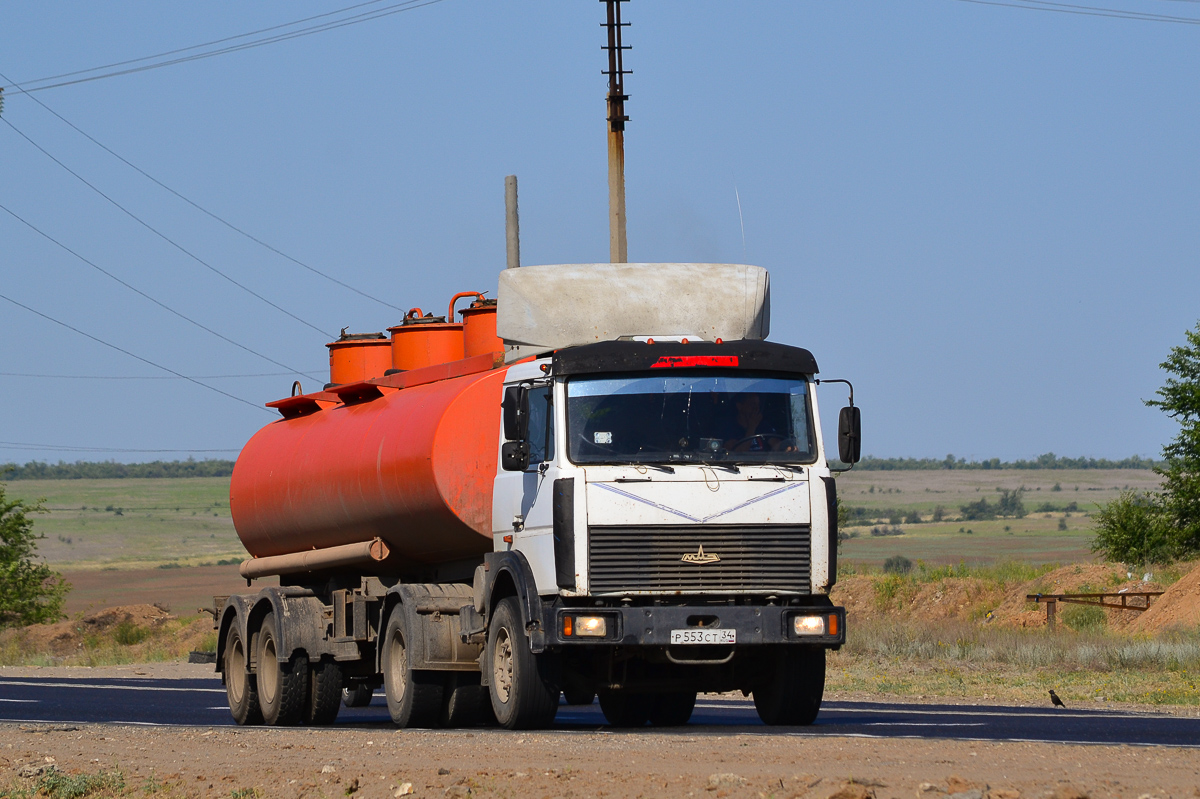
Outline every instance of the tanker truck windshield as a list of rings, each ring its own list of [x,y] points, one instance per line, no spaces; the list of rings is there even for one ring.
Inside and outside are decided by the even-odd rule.
[[[567,408],[570,460],[577,464],[634,463],[812,463],[817,453],[808,396],[808,383],[804,378],[709,372],[701,374],[607,376],[600,378],[574,378],[567,383]]]

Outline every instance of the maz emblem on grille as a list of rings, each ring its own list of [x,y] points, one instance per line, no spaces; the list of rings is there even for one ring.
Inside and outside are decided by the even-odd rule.
[[[718,562],[721,560],[720,556],[715,554],[706,554],[701,544],[696,553],[689,553],[682,556],[680,560],[684,562],[702,565]]]

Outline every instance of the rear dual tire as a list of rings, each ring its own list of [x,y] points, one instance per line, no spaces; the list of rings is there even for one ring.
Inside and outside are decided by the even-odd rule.
[[[409,656],[410,640],[403,608],[398,605],[389,616],[383,639],[382,665],[385,691],[389,712],[394,723],[402,728],[438,726],[442,713],[444,686],[444,678],[438,673],[411,669]]]
[[[308,661],[307,654],[294,653],[281,663],[279,656],[281,650],[279,633],[273,612],[269,612],[264,618],[260,629],[257,677],[258,696],[264,722],[271,726],[294,726],[304,721],[311,704]]]

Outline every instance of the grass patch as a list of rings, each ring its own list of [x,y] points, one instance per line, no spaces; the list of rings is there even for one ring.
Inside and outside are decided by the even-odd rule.
[[[39,793],[54,799],[80,799],[84,797],[119,796],[125,787],[124,775],[119,771],[102,771],[94,775],[86,774],[69,775],[56,769],[50,769],[37,782]]]
[[[889,693],[899,695],[992,697],[1009,701],[1046,702],[1046,691],[1052,687],[1065,699],[1185,705],[1200,705],[1200,633],[1175,633],[1152,640],[1114,634],[1098,630],[1079,632],[1012,629],[957,622],[928,623],[869,620],[850,627],[847,645],[839,652],[830,654],[827,689]]]

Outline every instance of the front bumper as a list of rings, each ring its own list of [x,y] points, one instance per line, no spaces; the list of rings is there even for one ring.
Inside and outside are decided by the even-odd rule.
[[[638,606],[611,608],[556,608],[550,619],[552,623],[546,634],[547,645],[672,646],[672,631],[684,630],[693,631],[732,630],[736,632],[735,646],[803,644],[835,649],[845,643],[845,608],[829,606],[699,606]],[[596,637],[565,634],[564,617],[601,617],[605,619],[605,636]],[[826,619],[822,634],[800,634],[795,631],[794,618],[816,616]]]

